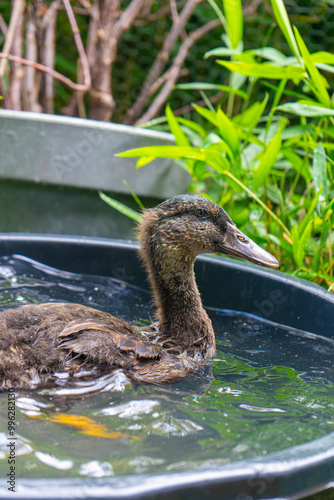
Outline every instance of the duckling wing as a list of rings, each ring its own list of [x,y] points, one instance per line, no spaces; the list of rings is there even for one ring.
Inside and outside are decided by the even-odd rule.
[[[107,325],[103,322],[91,320],[75,320],[69,323],[59,334],[60,342],[59,347],[67,350],[71,353],[77,355],[82,355],[91,360],[100,363],[105,363],[109,365],[116,365],[124,367],[128,367],[132,365],[136,358],[143,359],[158,359],[161,355],[161,348],[153,344],[138,334],[122,321],[114,319],[114,325]]]

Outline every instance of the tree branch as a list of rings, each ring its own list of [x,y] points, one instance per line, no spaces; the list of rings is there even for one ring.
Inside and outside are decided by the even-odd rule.
[[[80,34],[72,8],[69,0],[63,0],[64,5],[72,30],[74,37],[75,42],[79,55],[81,63],[83,75],[83,85],[80,87],[84,87],[83,91],[87,91],[91,86],[91,78],[89,66],[87,58],[82,41]]]
[[[36,72],[35,68],[31,66],[27,66],[25,72],[25,81],[23,98],[24,104],[24,109],[31,111],[40,112],[41,108],[38,102],[38,85],[35,81],[35,76]],[[28,6],[28,17],[26,25],[26,59],[34,63],[37,61],[37,53],[36,30],[36,26],[33,14],[33,8],[30,3]]]
[[[116,56],[117,46],[117,42],[115,36],[115,25],[119,12],[120,0],[96,0],[98,19],[98,25],[95,20],[92,30],[95,40],[91,43],[90,48],[92,83],[92,87],[90,93],[91,99],[89,117],[96,120],[107,121],[111,119],[115,104],[112,94],[111,86],[112,66]]]
[[[14,63],[11,67],[10,71],[9,84],[9,90],[10,108],[14,110],[19,111],[22,109],[21,98],[22,76],[23,78],[22,68],[19,63]],[[12,55],[16,55],[20,57],[22,55],[23,35],[23,14],[25,7],[25,3],[24,1],[21,7],[21,14],[18,19],[15,28],[14,36],[11,48]]]
[[[160,75],[168,60],[173,47],[183,31],[188,20],[192,14],[196,6],[204,0],[188,0],[181,12],[178,16],[165,40],[162,48],[153,64],[148,76],[143,85],[140,93],[137,99],[133,105],[129,110],[124,123],[131,125],[142,112],[149,98],[150,92],[152,86]]]
[[[87,91],[87,84],[83,85],[77,84],[73,82],[68,78],[58,72],[47,67],[42,64],[19,57],[15,56],[7,55],[3,53],[0,53],[0,59],[5,59],[23,64],[34,68],[38,70],[46,73],[52,75],[56,79],[60,81],[74,90],[83,92]]]
[[[133,25],[136,26],[144,26],[146,25],[154,22],[170,13],[170,4],[169,4],[162,7],[157,11],[145,16],[141,15],[142,16],[138,19],[134,20]],[[178,4],[177,3],[177,7],[181,7],[185,4],[184,0]]]
[[[14,38],[17,24],[18,24],[22,15],[24,10],[25,4],[24,0],[14,0],[12,12],[9,25],[7,32],[5,41],[3,49],[3,55],[8,56],[10,53]],[[0,61],[0,80],[3,76],[5,71],[6,66],[6,62],[7,56],[4,60]]]
[[[115,38],[118,43],[124,32],[128,30],[145,5],[149,5],[150,0],[132,0],[126,9],[123,11],[118,20],[115,24],[114,33]]]
[[[0,15],[0,29],[3,35],[6,37],[8,29],[7,25],[3,18],[1,14]]]
[[[44,41],[42,54],[43,58],[43,64],[51,69],[54,69],[55,49],[55,35],[57,12],[60,5],[60,0],[55,0],[53,2],[44,16],[42,22],[42,27],[44,31]],[[43,99],[42,100],[44,112],[54,114],[54,98],[53,79],[52,75],[45,74],[44,79]]]
[[[243,8],[243,15],[245,16],[254,14],[263,1],[264,0],[253,0],[249,5]]]
[[[137,125],[142,124],[152,119],[159,111],[166,101],[172,91],[182,69],[182,65],[188,54],[190,49],[194,43],[215,28],[221,25],[220,19],[216,19],[204,25],[193,32],[184,40],[172,65],[167,71],[167,76],[165,84],[148,109],[135,124]]]

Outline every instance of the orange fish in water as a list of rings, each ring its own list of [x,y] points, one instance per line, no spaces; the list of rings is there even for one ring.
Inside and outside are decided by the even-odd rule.
[[[109,432],[106,426],[98,423],[92,419],[84,416],[61,413],[55,413],[49,414],[45,416],[41,414],[42,415],[25,415],[31,418],[45,420],[59,424],[74,427],[78,433],[90,436],[106,438],[113,439],[118,439],[123,437],[130,438],[137,440],[141,440],[138,436],[124,434],[118,431],[114,432]]]

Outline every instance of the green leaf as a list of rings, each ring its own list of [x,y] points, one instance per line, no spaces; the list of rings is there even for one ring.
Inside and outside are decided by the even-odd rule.
[[[322,51],[318,52],[317,52],[310,55],[311,58],[314,63],[334,65],[334,54],[328,52]]]
[[[193,104],[193,106],[197,113],[198,113],[211,123],[218,128],[218,124],[217,117],[216,113],[203,107]]]
[[[219,130],[220,134],[223,139],[229,146],[233,154],[234,158],[238,157],[240,151],[240,147],[239,138],[234,124],[226,115],[221,108],[218,108],[217,113],[217,123]]]
[[[326,153],[323,145],[319,142],[314,150],[313,159],[313,164],[311,169],[311,173],[313,178],[315,192],[320,192],[319,201],[323,203],[323,202],[327,202],[329,197],[328,178],[326,159]]]
[[[305,69],[295,66],[277,66],[267,63],[263,63],[259,64],[255,63],[235,62],[231,62],[219,60],[218,59],[217,63],[225,67],[232,72],[239,73],[246,76],[251,77],[274,79],[291,79],[299,81],[305,76]]]
[[[184,117],[179,117],[178,120],[179,123],[183,125],[184,125],[184,127],[190,130],[191,130],[197,134],[203,139],[206,137],[206,132],[205,130],[202,126],[195,122],[191,120],[183,118]]]
[[[311,234],[312,221],[310,221],[305,228],[305,229],[300,237],[299,248],[299,259],[302,261],[304,258],[306,248],[310,238]]]
[[[282,133],[282,139],[284,140],[297,137],[306,134],[306,132],[310,132],[310,127],[306,125],[292,125],[294,126],[287,127]]]
[[[298,154],[294,151],[292,149],[283,147],[281,150],[281,153],[286,160],[291,164],[293,169],[304,178],[306,182],[310,182],[310,173],[307,164],[307,162],[303,161]]]
[[[123,180],[123,184],[127,187],[133,198],[141,209],[143,209],[145,208],[143,204],[139,198],[133,190],[126,180]]]
[[[334,109],[330,109],[319,106],[314,106],[295,102],[293,103],[288,103],[281,105],[277,106],[277,110],[283,111],[285,112],[294,114],[299,116],[312,117],[334,116]]]
[[[284,63],[288,60],[290,60],[290,58],[286,57],[283,53],[272,47],[264,47],[257,49],[253,49],[252,52],[256,55],[269,60],[279,65]]]
[[[167,105],[166,108],[166,116],[168,125],[171,132],[174,136],[176,144],[179,146],[186,146],[186,147],[190,146],[190,143],[186,135],[183,131],[173,113],[169,105]]]
[[[200,148],[190,147],[168,146],[149,146],[147,147],[138,148],[122,152],[115,156],[121,157],[142,158],[142,157],[155,158],[191,158],[198,159],[204,161],[204,154]]]
[[[171,110],[169,104],[166,107],[166,114],[167,122],[171,132],[174,136],[176,144],[181,147],[185,146],[186,147],[190,147],[191,145],[186,135],[183,131],[176,118]],[[194,162],[192,159],[185,159],[190,175],[193,171]]]
[[[313,198],[310,206],[302,220],[299,225],[299,235],[302,236],[307,227],[311,221],[312,217],[317,206],[321,190],[319,189],[316,193],[315,197]]]
[[[293,251],[293,255],[295,262],[298,267],[303,267],[303,259],[300,263],[299,252],[299,233],[296,225],[293,225],[292,229],[291,230],[292,243]]]
[[[208,59],[207,58],[212,56],[219,57],[226,57],[224,56],[230,57],[241,52],[237,49],[233,49],[225,47],[219,47],[209,51],[204,54],[204,59]]]
[[[227,93],[233,94],[238,96],[247,101],[248,97],[247,93],[241,90],[237,89],[227,86],[201,82],[191,82],[193,83],[183,84],[179,84],[174,87],[178,89],[193,90],[218,90],[223,91]]]
[[[296,225],[295,224],[292,228],[291,234],[293,242],[293,253],[294,259],[298,267],[303,267],[303,262],[307,245],[310,238],[312,221],[310,221],[305,228],[305,229],[301,235]]]
[[[204,156],[204,161],[216,171],[216,172],[225,174],[227,170],[228,171],[230,166],[227,160],[222,155],[220,150],[217,151],[217,145],[213,145],[203,150]]]
[[[134,210],[120,202],[108,196],[100,190],[98,193],[101,199],[106,203],[124,215],[136,221],[136,222],[140,222],[142,218],[140,214]]]
[[[283,33],[284,37],[285,37],[294,56],[300,61],[301,59],[297,44],[295,39],[287,13],[285,7],[283,0],[270,0],[273,11],[278,24]]]
[[[267,146],[263,154],[259,164],[255,170],[253,174],[253,189],[256,191],[269,175],[271,169],[275,163],[279,152],[281,147],[281,133],[280,129]]]
[[[303,58],[305,66],[309,74],[314,87],[314,93],[319,101],[327,107],[331,107],[331,101],[323,81],[323,78],[320,74],[317,68],[316,68],[308,50],[305,44],[296,27],[294,27],[295,34],[301,54]]]
[[[237,115],[233,118],[233,122],[247,130],[250,135],[254,128],[263,114],[268,101],[268,93],[262,102],[257,101],[250,106],[243,112]]]
[[[188,158],[195,159],[206,162],[216,171],[222,173],[224,170],[229,168],[229,164],[226,159],[222,156],[221,152],[215,151],[208,148],[205,149],[197,147],[162,146],[147,146],[149,147],[138,148],[120,153],[116,156],[123,157],[146,157],[163,158],[186,159]]]
[[[149,157],[143,157],[139,159],[138,160],[136,164],[136,168],[141,168],[141,167],[146,165],[150,163],[155,160],[155,157],[153,156]]]
[[[242,5],[241,0],[223,0],[224,10],[227,27],[231,45],[232,49],[236,49],[239,45],[242,40],[243,36],[243,22]]]

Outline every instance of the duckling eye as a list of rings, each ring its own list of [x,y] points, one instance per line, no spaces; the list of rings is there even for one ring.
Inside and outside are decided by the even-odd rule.
[[[238,235],[237,237],[239,241],[240,241],[244,243],[248,243],[248,241],[245,237],[241,236]]]
[[[200,217],[205,217],[207,214],[205,210],[203,209],[198,209],[197,211],[197,215]]]

